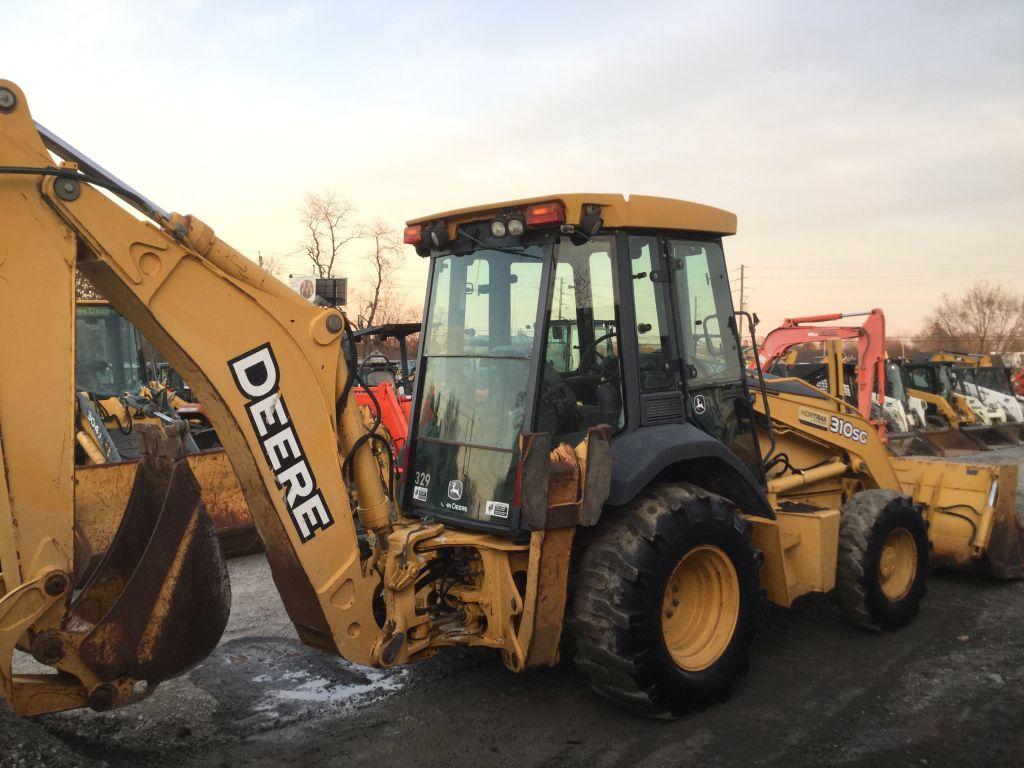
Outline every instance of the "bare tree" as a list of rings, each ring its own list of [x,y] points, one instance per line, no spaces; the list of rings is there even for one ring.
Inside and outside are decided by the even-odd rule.
[[[375,325],[382,325],[415,322],[419,322],[421,318],[421,305],[417,302],[412,302],[404,295],[399,293],[390,287],[386,287],[380,294],[373,323]],[[399,343],[394,337],[382,342],[376,339],[368,340],[366,351],[373,349],[384,353],[392,359],[397,359],[399,354]],[[414,358],[418,350],[420,334],[413,334],[406,337],[407,353]],[[362,328],[371,325],[364,322]]]
[[[375,323],[379,325],[397,323],[417,322],[421,319],[422,309],[422,303],[419,297],[414,301],[410,301],[408,296],[401,294],[392,288],[388,288],[381,293],[375,316]]]
[[[957,299],[944,294],[941,303],[926,320],[924,331],[915,338],[915,345],[923,351],[947,350],[980,353],[1003,353],[1020,350],[1024,342],[1024,294],[1014,293],[1000,284],[977,282],[971,286]]]
[[[370,274],[369,287],[359,300],[359,327],[367,327],[384,322],[382,308],[388,306],[387,314],[393,314],[401,304],[394,295],[389,279],[398,267],[402,254],[402,244],[395,229],[385,222],[379,219],[373,223],[362,226],[358,232],[359,236],[369,241],[369,249],[365,256]]]
[[[321,194],[309,193],[299,211],[305,234],[301,249],[309,259],[318,278],[336,278],[335,271],[342,249],[358,236],[349,222],[355,209],[350,202],[330,190]]]
[[[895,335],[887,337],[885,345],[887,357],[895,358],[910,358],[917,350],[909,332],[899,331]]]
[[[273,276],[278,278],[282,274],[284,266],[282,261],[279,256],[263,253],[261,250],[258,254],[257,263],[259,267]]]

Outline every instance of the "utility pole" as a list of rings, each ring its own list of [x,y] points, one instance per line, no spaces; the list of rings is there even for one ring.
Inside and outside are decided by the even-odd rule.
[[[741,263],[740,268],[740,305],[739,330],[740,344],[742,345],[744,316],[742,313],[746,310],[745,287],[745,265]]]
[[[559,301],[558,318],[559,320],[563,319],[563,289],[564,278],[560,277],[559,280]]]

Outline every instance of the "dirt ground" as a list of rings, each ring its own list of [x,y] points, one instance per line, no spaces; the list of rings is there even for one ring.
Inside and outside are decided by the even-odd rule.
[[[455,651],[415,667],[385,672],[363,669],[304,647],[295,638],[260,555],[231,562],[234,608],[226,635],[212,657],[184,678],[165,683],[143,704],[110,713],[73,712],[26,722],[0,716],[0,765],[5,766],[335,766],[410,763],[420,766],[757,766],[1021,766],[1024,756],[1024,582],[997,583],[955,574],[934,573],[920,617],[896,634],[871,634],[849,628],[826,598],[811,598],[789,611],[766,608],[748,674],[728,703],[667,723],[635,718],[598,699],[569,665],[519,676],[506,671],[495,654]]]

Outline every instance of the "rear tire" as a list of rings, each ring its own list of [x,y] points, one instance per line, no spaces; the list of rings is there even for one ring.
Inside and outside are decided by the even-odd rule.
[[[841,514],[836,590],[843,612],[856,624],[878,630],[894,630],[907,624],[916,616],[927,589],[930,547],[925,519],[909,498],[891,490],[873,489],[857,493],[843,506]]]
[[[577,647],[575,661],[598,693],[631,710],[652,717],[670,717],[727,699],[737,679],[748,670],[748,652],[760,603],[758,571],[761,556],[751,545],[751,528],[726,499],[689,484],[652,485],[613,519],[605,519],[594,531],[579,560],[573,604],[573,626]]]

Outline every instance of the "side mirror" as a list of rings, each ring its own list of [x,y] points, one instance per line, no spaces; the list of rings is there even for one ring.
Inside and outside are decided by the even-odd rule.
[[[652,325],[648,323],[641,323],[637,325],[637,330],[638,334],[644,334],[650,332],[652,329]]]

